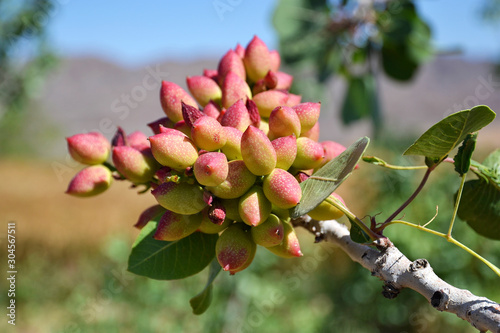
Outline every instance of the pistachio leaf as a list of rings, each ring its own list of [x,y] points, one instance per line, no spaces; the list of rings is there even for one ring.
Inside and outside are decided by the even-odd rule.
[[[476,132],[491,122],[495,118],[496,114],[487,106],[482,105],[474,107],[469,110],[460,111],[449,116],[434,125],[428,130],[405,151],[403,155],[421,155],[430,160],[436,161],[440,161],[446,157],[454,148],[464,140],[469,133]]]
[[[310,177],[300,184],[302,191],[302,199],[298,205],[291,209],[290,214],[293,219],[306,214],[317,206],[331,194],[350,174],[360,159],[369,144],[369,138],[363,137],[349,147],[337,157],[327,163]]]
[[[192,308],[194,314],[199,315],[203,313],[207,310],[211,303],[212,299],[212,292],[213,286],[212,284],[215,279],[220,271],[221,267],[217,260],[213,259],[209,267],[209,272],[208,279],[207,283],[202,291],[192,298],[189,301]]]

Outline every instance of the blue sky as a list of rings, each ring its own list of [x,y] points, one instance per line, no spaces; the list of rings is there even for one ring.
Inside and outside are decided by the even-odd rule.
[[[136,67],[167,58],[180,59],[190,59],[208,56],[219,57],[239,42],[244,46],[256,34],[267,43],[270,48],[277,48],[277,36],[273,28],[271,20],[277,1],[221,0],[174,1],[170,0],[141,2],[137,1],[55,0],[56,7],[49,14],[49,39],[52,45],[60,55],[93,55],[117,62],[122,65]],[[433,29],[435,44],[441,49],[463,48],[466,57],[481,60],[500,57],[500,26],[487,25],[479,17],[479,10],[482,0],[474,1],[439,0],[419,0],[417,5],[423,17],[427,19]]]

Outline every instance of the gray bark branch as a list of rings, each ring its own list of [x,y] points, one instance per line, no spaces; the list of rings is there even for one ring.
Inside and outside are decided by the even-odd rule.
[[[292,221],[295,226],[301,226],[315,234],[317,241],[324,240],[335,244],[341,248],[353,261],[357,262],[370,271],[372,275],[381,279],[384,284],[382,295],[390,299],[396,297],[403,288],[408,288],[414,290],[424,296],[436,310],[450,312],[467,321],[474,327],[482,332],[490,331],[500,333],[500,304],[483,297],[476,296],[467,290],[457,288],[449,284],[437,276],[426,259],[418,259],[412,262],[388,240],[385,244],[378,244],[377,248],[357,243],[351,240],[349,232],[346,226],[334,220],[326,221],[316,221],[307,216]]]

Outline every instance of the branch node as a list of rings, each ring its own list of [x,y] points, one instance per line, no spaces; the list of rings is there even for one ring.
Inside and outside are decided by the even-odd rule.
[[[399,292],[400,294],[400,289],[393,285],[393,284],[389,282],[385,284],[384,283],[382,294],[385,298],[392,299],[393,299],[398,296]]]
[[[449,297],[449,290],[442,290],[442,289],[435,292],[434,293],[431,298],[431,305],[439,311],[443,311],[448,309]]]
[[[383,252],[384,251],[388,248],[393,245],[391,241],[386,237],[383,236],[373,241],[373,243],[377,248],[378,250]]]
[[[314,243],[318,243],[324,240],[325,239],[325,235],[322,233],[318,232],[316,233],[315,234],[315,238]]]
[[[409,265],[409,270],[412,272],[414,272],[421,269],[425,269],[429,264],[427,260],[425,259],[417,259]]]

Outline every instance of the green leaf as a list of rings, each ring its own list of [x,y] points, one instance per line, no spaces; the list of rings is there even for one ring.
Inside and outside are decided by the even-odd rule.
[[[220,271],[221,267],[217,260],[213,259],[210,265],[209,270],[209,274],[207,283],[202,291],[198,294],[189,300],[192,309],[194,314],[199,315],[203,313],[207,310],[211,303],[212,299],[212,290],[213,288],[212,284],[215,279]]]
[[[500,149],[497,149],[492,153],[483,161],[483,165],[488,168],[490,169],[491,173],[497,176],[500,176]]]
[[[482,164],[471,159],[471,165],[475,168],[470,169],[480,178],[488,182],[492,182],[494,184],[500,189],[500,149],[497,149],[492,153],[484,160]]]
[[[380,121],[380,116],[375,77],[372,75],[366,75],[359,77],[353,77],[349,79],[349,85],[344,100],[341,113],[342,121],[345,124],[349,124],[360,119],[367,117],[371,117],[374,121],[376,123]]]
[[[491,122],[495,118],[496,114],[487,106],[481,105],[468,110],[459,111],[445,118],[430,128],[405,151],[403,155],[422,155],[431,160],[443,160],[456,146],[462,142],[469,133],[476,132]]]
[[[359,227],[357,223],[349,219],[351,221],[350,236],[350,237],[354,242],[359,243],[367,243],[371,242],[371,240],[369,236]]]
[[[418,63],[413,60],[408,53],[408,46],[401,44],[392,44],[385,41],[381,49],[381,56],[382,66],[386,74],[390,77],[397,80],[404,81],[411,79],[418,67]]]
[[[468,134],[459,148],[457,153],[454,158],[454,162],[455,170],[458,173],[462,176],[468,172],[470,167],[472,153],[474,151],[477,139],[477,133],[472,134]]]
[[[369,138],[363,137],[349,147],[337,157],[326,164],[319,170],[301,184],[302,194],[302,198],[300,202],[296,207],[292,208],[290,214],[293,219],[306,214],[317,206],[331,194],[350,174],[360,159],[369,144]]]
[[[465,183],[458,211],[458,216],[467,222],[472,229],[482,236],[500,241],[500,189],[492,183],[481,180],[472,180]]]
[[[215,256],[215,244],[218,238],[218,234],[212,235],[196,232],[189,236],[177,241],[165,241],[155,240],[153,236],[155,232],[158,218],[148,223],[141,231],[132,247],[132,251],[129,257],[128,270],[135,274],[161,280],[171,280],[184,278],[196,274],[205,268],[212,260]]]

